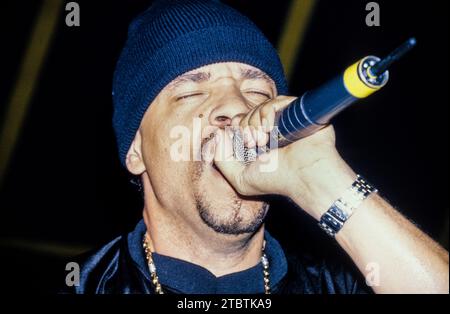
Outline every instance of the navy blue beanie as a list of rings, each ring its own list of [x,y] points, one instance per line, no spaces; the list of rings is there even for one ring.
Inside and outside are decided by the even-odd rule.
[[[258,68],[270,76],[275,83],[279,94],[287,94],[287,86],[282,66],[276,51],[257,27],[247,18],[229,6],[213,0],[156,0],[152,6],[132,21],[129,27],[127,40],[117,64],[113,81],[113,101],[114,105],[113,124],[116,135],[120,160],[124,167],[127,153],[148,107],[164,87],[174,79],[184,73],[209,64],[221,62],[241,62]]]

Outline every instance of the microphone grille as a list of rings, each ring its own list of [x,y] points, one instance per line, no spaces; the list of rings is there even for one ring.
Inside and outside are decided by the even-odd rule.
[[[244,142],[242,134],[239,130],[234,130],[233,133],[233,143],[234,157],[239,161],[247,165],[248,164],[256,160],[257,154],[256,146],[252,148],[248,148],[244,146]]]

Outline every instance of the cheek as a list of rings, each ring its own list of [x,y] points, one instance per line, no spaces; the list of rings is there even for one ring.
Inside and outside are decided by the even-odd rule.
[[[154,184],[158,184],[163,182],[169,186],[176,184],[187,183],[186,179],[190,177],[192,155],[191,152],[192,148],[190,144],[192,140],[189,135],[190,131],[186,129],[184,131],[177,127],[167,125],[161,127],[143,140],[143,156],[146,168]]]
[[[187,106],[182,109],[174,110],[173,104],[167,103],[165,109],[160,107],[148,113],[145,120],[146,124],[144,128],[143,147],[144,158],[148,170],[152,169],[152,173],[167,173],[167,175],[175,175],[182,176],[184,172],[188,174],[193,167],[189,165],[194,157],[193,154],[193,130],[195,123],[199,124],[198,129],[201,130],[201,119]],[[194,116],[200,121],[194,121]],[[199,133],[198,137],[202,136]]]

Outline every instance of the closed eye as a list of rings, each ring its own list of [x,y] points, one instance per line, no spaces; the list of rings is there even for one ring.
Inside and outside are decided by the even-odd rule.
[[[191,94],[182,95],[177,97],[176,100],[177,101],[185,99],[192,97],[203,95],[203,93],[189,93]]]
[[[259,96],[263,96],[267,98],[267,99],[271,99],[273,97],[268,93],[264,92],[255,90],[248,90],[250,91],[245,91],[245,93],[250,94],[251,94]]]

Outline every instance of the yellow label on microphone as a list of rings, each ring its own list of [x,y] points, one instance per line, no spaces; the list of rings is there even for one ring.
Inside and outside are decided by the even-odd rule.
[[[361,59],[359,61],[348,67],[344,72],[343,78],[345,86],[348,92],[353,96],[357,98],[364,98],[368,96],[380,88],[374,88],[367,85],[360,77],[358,71],[360,71],[359,67],[361,63]]]

